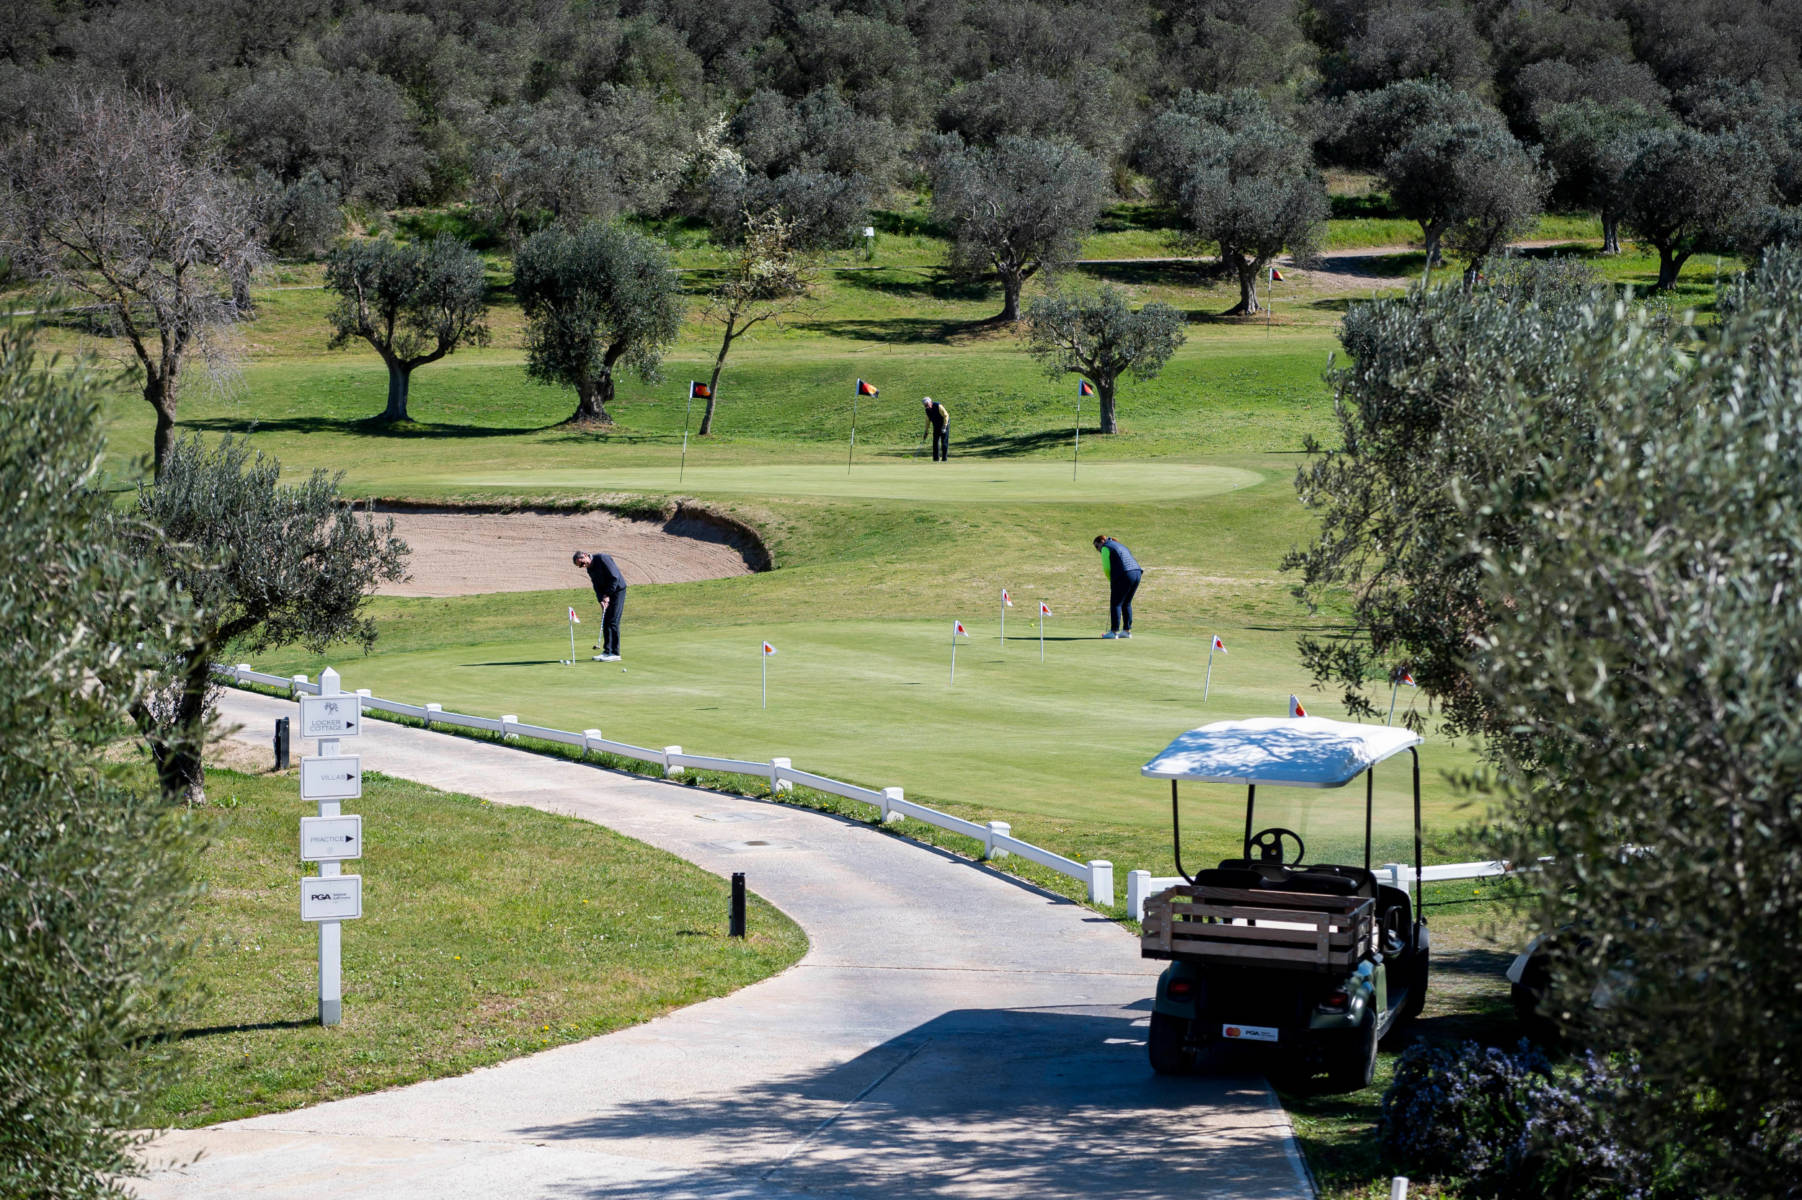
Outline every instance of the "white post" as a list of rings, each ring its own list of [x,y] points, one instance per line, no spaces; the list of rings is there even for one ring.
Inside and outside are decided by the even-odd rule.
[[[684,774],[684,769],[679,765],[673,765],[670,761],[670,755],[682,754],[682,747],[677,745],[663,747],[664,765],[664,778],[674,778]]]
[[[575,615],[573,611],[573,606],[568,607],[568,614],[569,618],[568,627],[570,642],[571,659],[568,664],[573,666],[575,660],[576,646],[573,628],[576,621]]]
[[[291,677],[290,684],[292,697],[298,697],[306,690],[303,685],[307,684],[307,676],[304,674],[296,674]]]
[[[1001,644],[1001,648],[1005,650],[1005,611],[1007,606],[1005,596],[1005,589],[1003,589],[1004,596],[1000,608],[1000,627],[999,640]]]
[[[760,659],[761,701],[762,708],[767,709],[767,661],[769,656],[760,643]]]
[[[787,757],[773,757],[770,761],[770,786],[772,795],[780,795],[785,793],[792,792],[792,783],[781,778],[781,771],[792,768],[792,760]]]
[[[951,649],[950,672],[949,683],[954,687],[955,677],[955,656],[957,647],[955,631],[951,641]]]
[[[1044,634],[1044,607],[1042,601],[1039,611],[1039,636],[1041,652],[1041,662],[1045,661]]]
[[[357,689],[355,694],[359,697],[359,711],[367,711],[367,702],[372,696],[372,689],[362,688],[364,689]]]
[[[337,1026],[342,1020],[341,964],[341,923],[337,921],[321,921],[318,926],[318,1006],[320,1025]],[[320,695],[336,695],[341,693],[340,677],[334,669],[328,667],[320,673]],[[338,751],[338,738],[323,738],[316,741],[316,753],[322,757],[336,755]],[[341,815],[340,801],[320,799],[317,803],[319,817],[331,817]],[[319,863],[319,876],[323,878],[340,876],[340,862],[327,860]]]
[[[1390,1200],[1407,1200],[1409,1181],[1406,1176],[1397,1176],[1392,1178]]]
[[[1131,919],[1143,921],[1145,902],[1149,897],[1151,885],[1151,877],[1148,870],[1129,871],[1127,878],[1127,904],[1128,914]]]
[[[1112,863],[1105,860],[1091,860],[1087,865],[1089,872],[1089,899],[1091,903],[1101,907],[1109,907],[1113,906],[1114,888]]]
[[[510,731],[509,726],[518,723],[518,714],[505,714],[500,719],[503,739],[516,739],[518,734]]]
[[[584,747],[583,745],[584,756],[592,750],[591,742],[603,739],[602,731],[597,728],[590,728],[583,731],[584,737]]]
[[[442,705],[438,703],[428,703],[424,705],[426,712],[424,720],[427,727],[430,728],[433,714],[442,711]]]
[[[904,790],[899,787],[889,787],[882,790],[883,802],[880,808],[880,815],[881,823],[886,824],[903,819],[905,815],[892,809],[892,803],[904,800]]]
[[[998,848],[995,843],[998,836],[1002,837],[1011,836],[1011,824],[1006,822],[992,821],[987,823],[987,836],[985,840],[985,859],[994,860],[1007,857],[1010,852],[1004,848]]]
[[[1077,477],[1077,469],[1080,453],[1080,431],[1081,387],[1080,382],[1076,407],[1076,416],[1074,428],[1072,477],[1073,483]]]

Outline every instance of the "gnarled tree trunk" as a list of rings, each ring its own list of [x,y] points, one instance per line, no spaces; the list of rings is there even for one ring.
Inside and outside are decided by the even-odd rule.
[[[386,407],[380,419],[386,422],[397,422],[409,419],[408,404],[411,364],[388,354],[383,354],[388,373],[388,388]]]
[[[1115,401],[1115,378],[1101,378],[1097,383],[1097,395],[1100,419],[1099,433],[1112,434],[1117,432]]]
[[[159,374],[152,374],[143,389],[143,396],[155,411],[156,419],[153,443],[153,473],[159,477],[174,445],[177,403],[171,383]]]

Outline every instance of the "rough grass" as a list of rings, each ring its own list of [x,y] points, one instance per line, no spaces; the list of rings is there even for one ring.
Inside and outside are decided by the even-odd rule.
[[[621,1028],[759,980],[793,963],[805,952],[805,936],[788,918],[753,896],[745,941],[725,937],[728,884],[677,858],[587,822],[480,801],[369,773],[354,809],[364,816],[366,857],[346,870],[365,877],[365,917],[343,925],[344,1023],[327,1029],[316,1023],[316,931],[298,919],[297,803],[294,773],[251,775],[216,768],[208,773],[212,805],[195,814],[207,848],[195,861],[206,890],[185,928],[195,950],[184,971],[196,994],[185,1026],[171,1035],[181,1081],[160,1096],[151,1114],[156,1124],[187,1128],[440,1077]]]

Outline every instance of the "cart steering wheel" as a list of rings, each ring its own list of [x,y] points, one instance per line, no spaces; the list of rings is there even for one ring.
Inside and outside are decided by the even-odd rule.
[[[1283,827],[1268,827],[1254,834],[1248,841],[1248,858],[1251,851],[1256,851],[1257,862],[1276,865],[1299,864],[1305,856],[1305,843],[1298,833]],[[1294,855],[1288,858],[1283,857],[1283,837],[1292,839],[1296,847]]]

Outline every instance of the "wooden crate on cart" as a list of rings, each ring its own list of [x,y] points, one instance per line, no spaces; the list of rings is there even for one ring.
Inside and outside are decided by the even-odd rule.
[[[1262,965],[1309,971],[1349,973],[1375,952],[1374,901],[1363,897],[1180,884],[1147,900],[1143,922],[1142,957],[1157,959],[1186,959],[1237,965]]]

